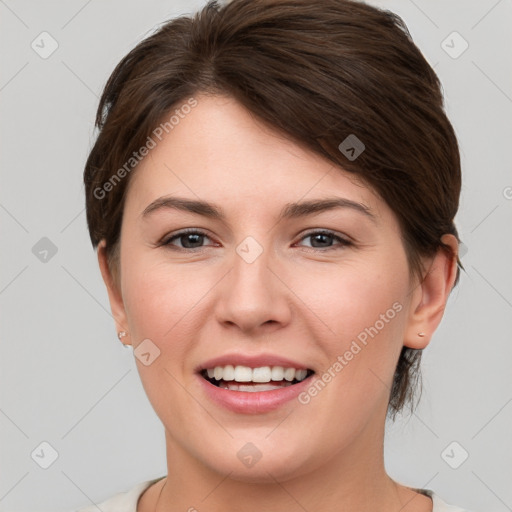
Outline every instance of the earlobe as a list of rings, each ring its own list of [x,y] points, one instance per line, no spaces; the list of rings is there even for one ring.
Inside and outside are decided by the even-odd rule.
[[[404,346],[415,349],[422,349],[427,346],[441,321],[449,295],[454,285],[457,272],[457,264],[458,242],[455,236],[450,234],[442,236],[441,240],[445,247],[441,247],[433,258],[423,279],[419,284],[413,295],[408,325],[404,337]]]
[[[107,289],[111,309],[116,325],[116,329],[118,333],[122,332],[125,333],[127,325],[125,310],[121,292],[112,275],[112,271],[109,267],[106,251],[106,243],[103,238],[98,245],[97,254],[99,266],[103,280]],[[124,340],[125,336],[118,336],[123,344],[127,345],[130,344]]]

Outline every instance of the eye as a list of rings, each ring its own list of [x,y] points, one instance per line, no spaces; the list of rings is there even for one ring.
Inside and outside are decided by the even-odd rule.
[[[205,238],[209,238],[206,233],[195,229],[190,229],[188,230],[184,230],[173,235],[162,242],[161,245],[171,247],[176,246],[177,249],[191,249],[189,250],[197,249],[203,247],[203,243]],[[177,245],[173,243],[177,239],[181,245]]]
[[[323,249],[334,249],[337,247],[332,245],[332,241],[337,241],[340,248],[352,245],[352,242],[347,239],[332,232],[327,230],[311,231],[301,238],[301,240],[311,239],[311,248],[320,250]]]
[[[160,245],[178,249],[189,250],[199,249],[204,247],[204,241],[211,238],[205,232],[195,229],[187,229],[174,234],[162,242]],[[336,249],[336,245],[333,245],[333,242],[338,242],[338,247],[340,248],[352,245],[351,241],[333,232],[326,230],[316,230],[308,233],[301,238],[301,240],[311,239],[311,246],[305,246],[315,250]],[[180,244],[175,244],[176,240]]]

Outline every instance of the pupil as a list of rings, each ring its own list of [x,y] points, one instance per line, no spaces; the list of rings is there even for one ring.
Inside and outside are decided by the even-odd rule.
[[[182,237],[182,241],[184,240],[183,246],[186,248],[193,248],[195,247],[190,247],[189,243],[192,238],[192,245],[197,242],[201,242],[204,235],[196,234],[191,233],[193,234],[187,234]]]
[[[320,241],[320,245],[321,244],[323,239],[323,242],[326,242],[326,238],[329,240],[327,240],[328,242],[331,237],[332,239],[332,235],[328,234],[317,234],[312,237],[312,240]],[[314,247],[314,244],[313,245]]]

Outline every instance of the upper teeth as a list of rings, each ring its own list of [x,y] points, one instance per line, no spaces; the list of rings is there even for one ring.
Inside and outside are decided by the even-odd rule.
[[[253,368],[239,365],[238,366],[226,365],[207,369],[207,377],[217,380],[244,382],[254,382],[263,383],[273,381],[282,381],[283,379],[290,382],[295,379],[301,381],[305,379],[308,371],[305,369],[286,368],[279,366],[269,367],[269,366]]]

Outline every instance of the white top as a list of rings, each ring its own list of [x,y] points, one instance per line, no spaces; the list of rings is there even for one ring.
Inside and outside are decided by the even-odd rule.
[[[98,512],[98,508],[103,512],[137,512],[137,503],[143,492],[153,484],[165,477],[161,477],[156,479],[144,481],[136,485],[128,491],[119,493],[100,503],[76,510],[75,512]],[[433,508],[432,512],[468,512],[470,511],[446,503],[437,495],[432,490],[426,489],[414,489],[414,490],[430,497],[433,502]]]

